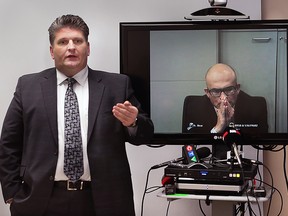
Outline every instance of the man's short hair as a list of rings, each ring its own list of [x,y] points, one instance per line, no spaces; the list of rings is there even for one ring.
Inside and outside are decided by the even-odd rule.
[[[89,28],[82,18],[76,15],[66,14],[68,15],[63,15],[57,18],[56,19],[50,26],[48,30],[49,34],[49,40],[51,45],[52,45],[55,39],[55,35],[57,31],[65,27],[67,27],[79,30],[83,32],[84,37],[86,41],[88,41],[89,29]]]

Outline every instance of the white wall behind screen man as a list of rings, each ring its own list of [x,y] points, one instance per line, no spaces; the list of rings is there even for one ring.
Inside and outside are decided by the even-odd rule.
[[[1,129],[4,116],[13,94],[18,77],[27,73],[37,72],[48,67],[53,67],[53,62],[50,57],[49,50],[48,34],[47,30],[52,21],[57,17],[61,15],[70,13],[79,15],[86,21],[90,28],[90,35],[91,53],[89,61],[89,66],[95,69],[99,69],[119,73],[119,22],[154,21],[184,21],[184,17],[195,11],[209,6],[208,0],[182,0],[178,1],[170,0],[121,0],[117,1],[113,0],[83,0],[79,1],[73,0],[68,1],[64,0],[52,0],[48,1],[30,0],[0,0],[0,27],[1,31],[0,36],[1,45],[0,58],[1,72],[0,99],[1,103],[0,110],[0,129]],[[135,147],[127,144],[128,157],[130,161],[134,186],[136,212],[137,216],[140,215],[141,200],[147,171],[152,165],[181,156],[179,147],[175,146],[170,146],[157,149],[152,149],[145,146]],[[226,6],[240,11],[254,19],[261,19],[261,0],[230,0]],[[165,215],[167,201],[156,197],[155,193],[146,195],[144,215],[148,216],[159,215]],[[191,201],[170,204],[170,216],[177,215],[191,215],[191,209],[196,212],[199,211],[198,204],[191,206]],[[163,173],[163,169],[154,171],[150,175],[149,185],[160,184],[160,179]],[[5,205],[1,195],[0,200],[0,208],[1,216],[9,216],[8,206]]]

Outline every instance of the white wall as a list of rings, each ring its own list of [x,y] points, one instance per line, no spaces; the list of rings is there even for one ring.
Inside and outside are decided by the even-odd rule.
[[[119,22],[154,21],[183,21],[184,17],[195,11],[209,6],[208,0],[183,0],[179,1],[169,0],[117,0],[83,0],[79,1],[73,0],[52,0],[48,1],[30,0],[0,0],[0,40],[1,44],[0,59],[2,81],[0,87],[0,125],[2,125],[3,119],[7,108],[11,100],[18,77],[23,74],[34,72],[53,66],[53,63],[49,56],[48,27],[55,18],[61,15],[70,13],[79,15],[86,21],[90,28],[90,34],[91,54],[89,62],[89,66],[95,69],[100,69],[119,73]],[[140,215],[140,209],[147,171],[152,165],[181,156],[180,146],[172,146],[156,149],[145,146],[136,147],[128,144],[127,149],[131,167],[134,186],[136,211],[138,216]],[[261,0],[230,0],[226,6],[240,11],[254,19],[261,19]],[[168,203],[164,200],[156,197],[156,193],[146,195],[144,216],[165,215],[166,208]],[[169,215],[193,215],[193,211],[199,212],[198,202],[186,201],[171,202]],[[150,172],[149,186],[160,185],[163,169]],[[6,216],[10,215],[8,209],[0,195],[0,208],[1,216]],[[210,211],[208,208],[206,212],[208,216]]]

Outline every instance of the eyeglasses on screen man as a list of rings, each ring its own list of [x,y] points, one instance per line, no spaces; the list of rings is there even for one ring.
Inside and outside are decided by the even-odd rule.
[[[234,86],[230,86],[225,88],[220,89],[216,88],[210,89],[208,89],[209,94],[214,97],[220,97],[222,92],[227,96],[229,96],[233,95],[237,92],[238,88],[239,87]]]

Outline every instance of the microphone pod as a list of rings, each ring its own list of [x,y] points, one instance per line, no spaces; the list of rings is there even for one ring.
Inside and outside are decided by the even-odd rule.
[[[232,144],[235,143],[237,144],[238,143],[241,141],[241,135],[240,131],[232,127],[227,127],[224,132],[223,135],[223,139],[224,143],[230,147],[231,147]]]
[[[199,159],[205,158],[209,156],[210,156],[211,152],[211,150],[207,147],[203,147],[196,149],[197,154]]]
[[[168,184],[174,184],[174,178],[169,176],[166,176],[164,175],[161,180],[162,185],[164,186]]]

